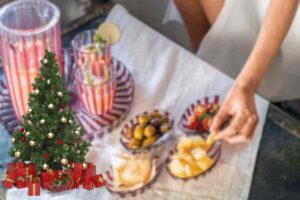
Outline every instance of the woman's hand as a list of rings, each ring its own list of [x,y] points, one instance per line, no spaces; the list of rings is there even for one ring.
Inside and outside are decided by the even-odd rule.
[[[255,130],[256,126],[258,122],[258,117],[255,104],[254,98],[255,92],[251,89],[249,84],[242,84],[236,81],[236,82],[230,90],[226,97],[224,102],[217,114],[214,118],[212,123],[211,130],[220,130],[220,131],[216,138],[216,139],[223,140],[229,143],[242,143],[250,141]],[[229,122],[228,125],[221,130],[221,128],[224,122]]]

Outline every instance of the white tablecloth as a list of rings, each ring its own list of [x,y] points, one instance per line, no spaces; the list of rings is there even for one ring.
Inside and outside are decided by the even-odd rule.
[[[122,7],[118,5],[113,8],[107,20],[113,22],[118,25],[122,32],[122,36],[119,42],[113,48],[113,55],[124,63],[128,68],[134,77],[136,89],[131,111],[126,119],[128,119],[143,111],[157,108],[170,111],[172,115],[176,116],[177,120],[187,107],[196,100],[202,97],[218,94],[224,96],[234,81],[171,41],[149,27],[131,15]],[[179,200],[190,199],[240,200],[247,199],[250,187],[258,149],[268,108],[268,102],[257,95],[256,102],[260,120],[253,139],[250,144],[238,145],[231,145],[223,144],[221,158],[213,171],[197,181],[190,181],[186,183],[174,179],[164,170],[156,183],[152,188],[136,198],[148,200],[153,199],[177,199]],[[104,188],[95,190],[87,191],[80,189],[53,197],[42,190],[41,197],[27,197],[27,189],[18,190],[13,188],[7,192],[7,199],[54,199],[71,200],[87,199],[91,200],[95,199],[118,199],[119,197],[111,194]],[[118,137],[122,124],[118,128],[114,129],[109,139],[93,141],[93,146],[86,159],[97,164],[98,171],[100,170],[108,163],[103,163],[103,158],[110,154],[106,153],[114,148],[112,144],[108,149],[104,149],[105,143],[118,143]]]

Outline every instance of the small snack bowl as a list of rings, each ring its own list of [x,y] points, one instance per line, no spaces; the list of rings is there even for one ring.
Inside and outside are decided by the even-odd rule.
[[[197,132],[200,133],[204,133],[208,131],[211,125],[213,117],[215,116],[218,111],[220,106],[219,103],[219,96],[214,96],[212,97],[205,97],[204,100],[199,100],[189,106],[182,115],[179,124],[180,129],[186,133],[193,133]]]
[[[164,167],[164,165],[168,156],[168,152],[160,154],[156,153],[149,153],[131,154],[119,152],[111,157],[111,165],[104,175],[106,186],[109,191],[122,197],[135,196],[142,193],[151,187],[155,182],[161,171]]]
[[[123,128],[121,132],[120,142],[125,148],[133,153],[146,152],[161,145],[170,139],[174,134],[174,120],[170,116],[168,112],[158,111],[160,110],[155,110],[152,112],[145,112],[141,114],[136,116],[135,118],[130,120]]]
[[[169,174],[176,179],[186,180],[195,179],[197,180],[200,176],[205,174],[213,168],[216,164],[220,156],[221,150],[221,146],[219,142],[207,138],[207,134],[203,135],[189,134],[181,137],[178,142],[175,146],[174,150],[170,152],[167,162],[166,168]]]

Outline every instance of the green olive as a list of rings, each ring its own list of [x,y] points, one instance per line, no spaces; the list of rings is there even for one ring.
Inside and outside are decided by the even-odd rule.
[[[143,139],[142,147],[144,148],[149,146],[155,142],[157,138],[157,136],[154,136],[147,138],[144,140]]]
[[[170,129],[170,124],[167,122],[166,122],[162,124],[160,128],[160,131],[163,133],[165,133],[169,131]]]
[[[145,125],[150,121],[150,117],[147,115],[140,115],[138,118],[138,123],[141,125]]]
[[[160,118],[161,116],[160,112],[158,111],[154,111],[149,115],[153,118]]]
[[[165,117],[162,117],[161,121],[163,122],[161,123],[169,122],[169,120],[168,116],[163,116]]]
[[[140,147],[141,141],[133,138],[132,140],[131,138],[129,145],[128,146],[133,149],[138,149]]]
[[[148,138],[154,136],[156,132],[156,130],[152,125],[148,125],[148,127],[147,125],[144,131],[144,135]]]
[[[138,140],[142,140],[143,138],[144,129],[141,125],[137,125],[134,130],[133,137],[134,135],[134,138]]]

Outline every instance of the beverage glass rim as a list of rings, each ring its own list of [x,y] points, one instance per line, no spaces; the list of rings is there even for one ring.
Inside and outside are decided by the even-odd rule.
[[[75,45],[75,40],[79,38],[77,37],[80,37],[82,34],[92,32],[94,34],[96,31],[96,29],[88,29],[83,31],[82,31],[76,34],[72,40],[71,42],[72,48],[73,49],[83,54],[93,54],[101,52],[100,48],[99,50],[98,48],[97,51],[89,52],[84,50],[83,51],[81,47],[83,46],[80,46],[76,44]],[[108,45],[107,48],[110,48],[110,45]]]
[[[112,68],[110,68],[109,73],[110,71],[110,76],[109,74],[110,80],[105,81],[101,83],[94,84],[90,84],[92,85],[86,83],[79,77],[78,77],[80,72],[82,69],[78,67],[75,71],[75,80],[82,85],[87,86],[97,87],[100,86],[105,85],[110,83],[114,83],[115,81],[114,69]]]
[[[59,21],[60,17],[60,11],[57,6],[52,3],[52,2],[44,0],[19,0],[12,2],[5,5],[0,9],[0,30],[3,30],[12,34],[18,35],[29,36],[42,33],[50,29]],[[44,25],[34,28],[36,29],[31,30],[27,30],[17,29],[11,28],[3,24],[3,18],[8,10],[11,9],[15,9],[15,7],[22,4],[26,4],[27,3],[31,3],[35,4],[44,3],[48,6],[53,10],[53,15],[49,21]]]

